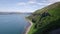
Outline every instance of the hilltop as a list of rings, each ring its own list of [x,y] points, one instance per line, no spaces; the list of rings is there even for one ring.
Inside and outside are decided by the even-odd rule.
[[[57,29],[59,29],[60,27],[60,2],[55,2],[57,3],[52,4],[41,9],[36,10],[33,14],[28,17],[28,19],[30,19],[33,23],[33,27],[32,25],[31,29],[28,34],[50,34],[51,31]]]

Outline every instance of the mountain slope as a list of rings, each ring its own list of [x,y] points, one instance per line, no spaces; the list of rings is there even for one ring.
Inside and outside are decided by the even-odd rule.
[[[49,32],[51,32],[53,30],[60,28],[60,2],[57,2],[48,6],[38,10],[32,14],[32,15],[28,17],[34,24],[34,26],[32,32],[33,33],[28,33],[31,34],[49,34]],[[33,32],[34,29],[36,31]]]

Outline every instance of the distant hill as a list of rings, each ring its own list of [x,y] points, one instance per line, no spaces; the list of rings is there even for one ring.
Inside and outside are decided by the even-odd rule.
[[[23,12],[25,13],[21,12],[0,12],[0,15],[4,15],[15,14],[31,14],[33,13],[29,13]]]
[[[52,32],[50,31],[60,28],[60,2],[57,2],[55,3],[43,8],[36,11],[31,15],[28,17],[34,24],[32,28],[32,30],[27,34],[51,34],[48,32]]]
[[[4,15],[13,14],[22,14],[19,12],[0,12],[0,15]]]

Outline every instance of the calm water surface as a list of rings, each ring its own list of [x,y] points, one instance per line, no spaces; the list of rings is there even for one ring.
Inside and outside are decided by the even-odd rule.
[[[0,15],[0,34],[22,34],[24,30],[24,29],[27,25],[28,23],[26,19],[24,18],[28,15],[20,14],[21,15],[16,14],[14,15]]]

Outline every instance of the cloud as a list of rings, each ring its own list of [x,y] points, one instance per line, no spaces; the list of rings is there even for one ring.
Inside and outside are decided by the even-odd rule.
[[[28,3],[36,3],[36,0],[29,0]]]
[[[47,0],[47,2],[52,3],[59,2],[60,0]]]
[[[21,2],[17,3],[17,5],[26,5],[26,3],[24,2]]]
[[[43,5],[45,3],[34,2],[35,1],[31,1],[27,2],[20,2],[16,4],[20,6],[21,5],[25,6],[28,5],[33,5],[31,6],[36,5]]]
[[[27,2],[20,2],[16,4],[18,5],[30,5],[39,3],[35,0],[30,0]]]
[[[19,11],[28,12],[34,12],[35,9],[42,8],[53,3],[60,1],[60,0],[40,0],[42,1],[39,0],[41,2],[37,2],[39,1],[37,0],[30,0],[27,2],[21,2],[17,3],[20,7],[25,7]],[[21,6],[21,5],[22,5],[23,6]]]
[[[22,6],[27,5],[48,5],[52,3],[60,1],[60,0],[43,0],[39,2],[37,1],[39,0],[30,0],[27,2],[18,2],[17,5],[24,5]]]
[[[27,3],[32,4],[37,3],[33,1],[30,1]]]
[[[38,1],[36,0],[28,0],[31,1]]]

